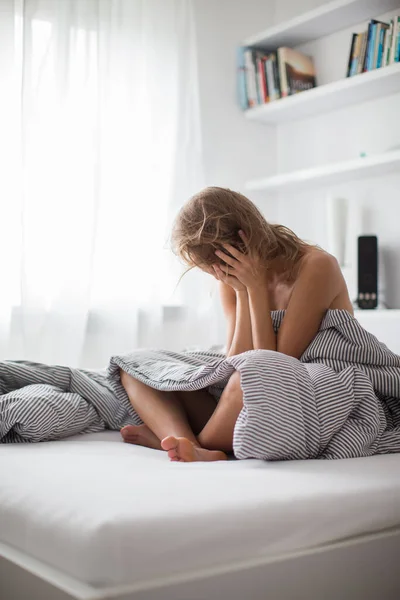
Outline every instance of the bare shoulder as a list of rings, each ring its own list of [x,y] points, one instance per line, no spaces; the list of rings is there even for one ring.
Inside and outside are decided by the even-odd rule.
[[[334,256],[318,248],[311,248],[304,257],[301,262],[298,274],[298,278],[305,275],[319,277],[323,279],[330,278],[341,280],[342,276],[341,270],[337,260]]]

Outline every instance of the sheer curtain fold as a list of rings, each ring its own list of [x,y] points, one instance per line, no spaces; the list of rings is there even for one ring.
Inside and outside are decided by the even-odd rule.
[[[8,77],[11,82],[6,133],[1,150],[10,166],[2,183],[0,214],[4,231],[0,239],[3,261],[0,327],[0,358],[18,358],[94,367],[103,365],[111,354],[146,345],[171,346],[171,324],[165,323],[165,305],[178,300],[173,294],[179,275],[167,247],[170,220],[183,201],[203,184],[195,36],[192,0],[0,0],[0,6],[8,11],[2,27],[0,74]],[[188,302],[188,282],[179,291],[179,302]],[[8,44],[8,59],[4,60],[4,47]]]

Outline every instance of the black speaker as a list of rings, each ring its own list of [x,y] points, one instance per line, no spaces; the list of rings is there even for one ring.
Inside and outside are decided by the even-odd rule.
[[[357,302],[360,309],[373,309],[377,307],[378,303],[378,241],[376,236],[360,236],[358,239],[358,293]]]

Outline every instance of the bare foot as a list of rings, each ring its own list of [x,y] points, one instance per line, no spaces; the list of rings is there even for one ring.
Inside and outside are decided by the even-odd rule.
[[[171,461],[185,462],[204,461],[214,461],[227,460],[227,455],[221,451],[212,451],[195,446],[188,438],[168,436],[161,441],[161,445],[164,450],[168,452],[168,455]]]
[[[139,426],[129,425],[123,427],[120,431],[122,437],[124,442],[147,447],[160,450],[162,449],[160,442],[156,435],[144,424]]]

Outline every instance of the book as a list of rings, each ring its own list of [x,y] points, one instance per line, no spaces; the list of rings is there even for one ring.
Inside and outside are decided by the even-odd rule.
[[[264,84],[265,88],[265,102],[269,102],[271,99],[271,92],[268,86],[267,77],[266,67],[267,57],[263,56],[261,60],[262,61],[263,79]]]
[[[378,61],[379,51],[381,39],[381,35],[382,29],[386,30],[390,24],[375,20],[372,20],[373,24],[371,42],[371,51],[369,65],[369,70],[377,69]]]
[[[264,88],[264,82],[262,70],[263,65],[262,64],[261,58],[258,54],[255,57],[256,74],[257,96],[258,100],[258,104],[264,104],[266,96],[266,92]]]
[[[246,83],[247,95],[248,107],[251,108],[257,105],[258,101],[256,83],[256,77],[255,68],[253,60],[253,53],[251,49],[245,49],[244,55],[245,57],[245,63]]]
[[[260,83],[262,90],[262,99],[264,103],[268,102],[269,100],[269,89],[267,83],[266,73],[265,69],[266,57],[264,56],[259,56],[258,58],[259,76]]]
[[[378,25],[379,38],[376,64],[376,68],[381,68],[383,59],[383,55],[385,40],[386,35],[389,28],[389,24],[383,23],[382,23]]]
[[[236,53],[237,75],[237,96],[239,105],[244,111],[249,107],[248,100],[247,88],[246,83],[246,73],[245,52],[245,48],[239,46]]]
[[[276,99],[280,99],[281,97],[280,79],[279,74],[279,68],[277,54],[275,51],[272,55],[272,59],[274,78],[276,94]]]
[[[359,74],[363,72],[363,68],[365,59],[365,55],[367,47],[367,31],[366,31],[361,34],[362,38],[361,41],[360,52],[357,69],[357,74]]]
[[[400,16],[398,16],[397,19],[397,36],[396,44],[395,57],[394,61],[396,62],[400,62]]]
[[[352,36],[350,48],[348,63],[347,68],[346,77],[350,77],[353,58],[354,49],[357,37],[357,33],[353,33]]]
[[[316,86],[315,69],[312,58],[298,51],[285,47],[278,49],[277,53],[278,59],[281,90],[281,96],[284,97],[304,91],[312,88]]]
[[[393,28],[391,44],[390,53],[390,63],[388,64],[392,64],[395,62],[396,50],[397,39],[398,35],[399,25],[398,19],[399,18],[395,17],[393,23]]]
[[[363,72],[364,72],[368,71],[369,59],[371,51],[371,44],[372,34],[374,23],[375,22],[371,20],[368,26],[367,35],[367,45],[365,57],[363,67]]]
[[[272,56],[268,56],[268,57],[266,61],[266,71],[268,84],[270,91],[270,101],[272,101],[276,99],[275,85],[274,77],[272,60]]]
[[[357,72],[360,53],[361,39],[361,34],[357,34],[355,40],[352,59],[351,63],[350,76],[354,76]]]
[[[375,21],[372,26],[372,30],[370,42],[371,47],[370,50],[368,60],[367,70],[370,71],[374,69],[375,61],[375,53],[376,47],[377,31],[378,25]]]
[[[252,57],[254,65],[255,75],[256,90],[257,98],[257,104],[259,105],[263,103],[263,99],[262,84],[260,81],[259,62],[259,54],[256,50],[252,52]]]
[[[389,64],[390,50],[391,42],[393,27],[393,20],[391,20],[387,31],[385,37],[385,41],[383,50],[382,65],[382,66],[386,66]]]

